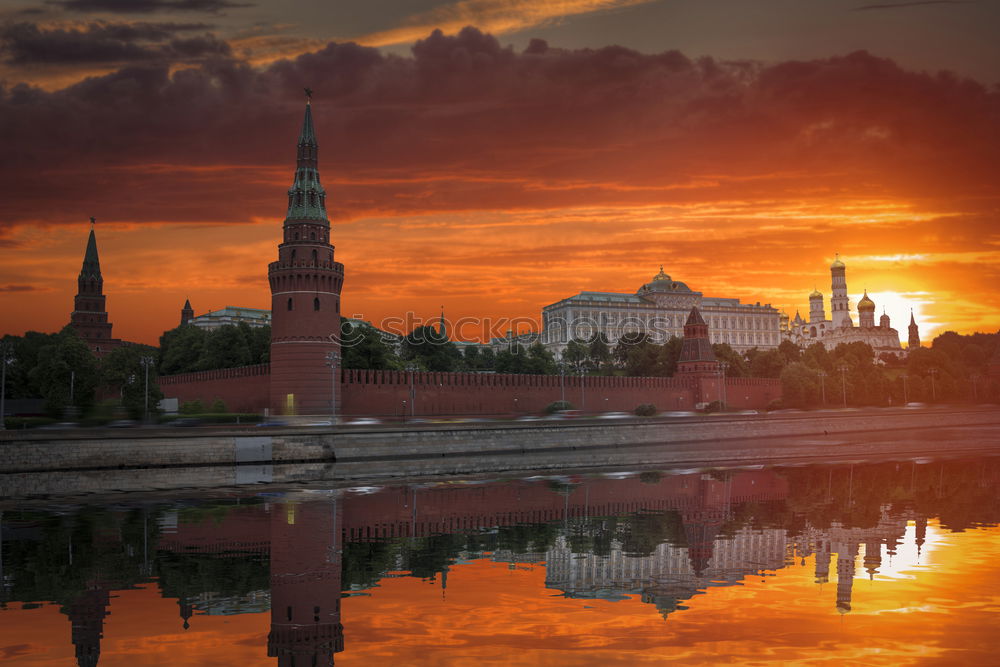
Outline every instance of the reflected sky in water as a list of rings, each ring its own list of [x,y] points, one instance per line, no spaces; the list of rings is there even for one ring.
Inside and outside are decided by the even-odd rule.
[[[996,493],[1000,461],[987,459],[762,469],[598,474],[270,492],[217,498],[125,499],[109,505],[27,507],[3,510],[0,660],[11,665],[448,665],[627,665],[681,662],[688,664],[996,664],[993,643],[1000,596],[1000,501]]]

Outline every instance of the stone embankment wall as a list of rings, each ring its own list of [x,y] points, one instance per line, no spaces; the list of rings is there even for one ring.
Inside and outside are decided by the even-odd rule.
[[[340,415],[393,417],[414,416],[539,414],[552,402],[565,399],[578,409],[590,412],[632,411],[640,404],[649,403],[661,410],[693,410],[697,402],[724,400],[734,409],[765,408],[772,400],[781,396],[780,381],[771,379],[728,378],[724,388],[719,378],[596,377],[385,371],[347,369],[341,372],[337,401]],[[206,406],[218,398],[232,411],[261,413],[268,404],[269,366],[263,365],[162,377],[159,383],[165,396],[181,402],[199,400]]]
[[[995,451],[1000,447],[1000,409],[971,409],[963,410],[893,411],[707,418],[680,420],[651,420],[437,425],[406,430],[390,427],[340,428],[321,431],[310,428],[254,430],[190,434],[143,432],[139,438],[125,433],[88,434],[55,442],[37,433],[30,437],[3,433],[0,451],[0,499],[122,491],[222,487],[253,483],[291,484],[314,482],[328,486],[337,481],[430,476],[510,473],[545,469],[562,470],[617,466],[677,467],[768,463],[822,459],[840,461],[889,456],[928,456]]]

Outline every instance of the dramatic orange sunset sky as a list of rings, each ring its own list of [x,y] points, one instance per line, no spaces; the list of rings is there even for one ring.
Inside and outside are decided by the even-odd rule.
[[[457,0],[302,2],[207,0],[0,0],[0,333],[57,330],[68,321],[92,214],[96,218],[105,289],[116,338],[154,343],[163,330],[176,326],[185,297],[199,314],[228,305],[269,308],[266,263],[275,259],[304,101],[302,87],[313,87],[321,174],[329,194],[337,258],[347,266],[342,311],[380,323],[385,317],[432,317],[443,303],[449,318],[487,318],[501,334],[507,318],[538,318],[542,306],[582,290],[633,292],[660,269],[708,296],[738,297],[808,314],[807,294],[817,287],[829,298],[829,265],[838,251],[846,263],[852,306],[865,288],[903,333],[913,307],[925,342],[943,331],[998,331],[1000,319],[1000,48],[993,32],[1000,19],[1000,3],[743,0]],[[484,331],[468,326],[465,337],[480,338]]]

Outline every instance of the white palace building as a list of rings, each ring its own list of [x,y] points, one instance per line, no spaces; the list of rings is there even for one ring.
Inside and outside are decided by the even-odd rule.
[[[544,307],[542,311],[542,327],[541,342],[559,357],[571,339],[585,341],[602,332],[613,346],[623,334],[631,332],[647,332],[654,343],[662,343],[673,337],[683,337],[684,324],[693,307],[697,307],[708,324],[711,343],[727,343],[740,353],[752,348],[773,349],[781,342],[781,313],[769,304],[743,304],[736,298],[707,297],[665,274],[661,266],[660,272],[635,293],[583,292]]]

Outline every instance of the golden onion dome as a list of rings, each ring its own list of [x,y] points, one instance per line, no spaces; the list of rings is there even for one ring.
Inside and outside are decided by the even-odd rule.
[[[814,291],[809,295],[809,299],[822,299],[823,297],[822,293],[817,290],[819,289],[814,289]]]
[[[868,297],[866,289],[864,295],[858,303],[857,307],[859,311],[864,310],[869,310],[874,311],[876,306],[874,302]]]
[[[837,253],[835,260],[831,265],[830,269],[845,268],[845,264],[839,259],[839,253]]]
[[[663,270],[663,266],[661,264],[660,269],[658,274],[654,276],[652,280],[655,282],[660,281],[670,281],[671,279],[670,275],[665,274]]]

